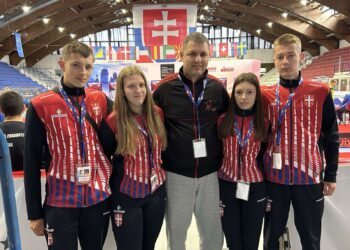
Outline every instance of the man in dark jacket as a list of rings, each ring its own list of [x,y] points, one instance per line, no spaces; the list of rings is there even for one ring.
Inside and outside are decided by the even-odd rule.
[[[163,161],[163,166],[167,171],[167,210],[166,214],[168,238],[168,244],[172,250],[184,250],[187,231],[194,212],[200,237],[200,250],[218,250],[222,248],[223,237],[220,218],[219,197],[219,189],[217,175],[217,171],[221,164],[222,158],[222,146],[217,137],[217,118],[227,109],[229,98],[226,89],[218,79],[208,74],[209,46],[207,38],[201,33],[194,32],[187,36],[183,43],[180,55],[183,66],[178,73],[171,75],[159,83],[154,93],[154,100],[164,111],[166,128],[168,137],[168,146],[162,157]]]

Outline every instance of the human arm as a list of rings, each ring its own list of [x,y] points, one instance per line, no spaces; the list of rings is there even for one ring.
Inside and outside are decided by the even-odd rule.
[[[329,92],[324,103],[323,108],[322,125],[321,129],[321,133],[323,144],[323,151],[325,155],[326,164],[324,178],[324,195],[331,195],[334,191],[336,187],[336,177],[338,168],[339,146],[339,137],[337,121],[332,97],[330,92]]]
[[[28,220],[37,220],[43,218],[43,210],[41,194],[41,174],[40,170],[42,163],[42,151],[44,146],[46,142],[46,138],[45,127],[43,123],[40,119],[31,103],[30,103],[26,114],[25,135],[24,160],[24,178],[25,194],[27,209]]]

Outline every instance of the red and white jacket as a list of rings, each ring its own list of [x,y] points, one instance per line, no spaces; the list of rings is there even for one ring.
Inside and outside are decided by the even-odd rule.
[[[285,115],[282,120],[281,129],[281,140],[280,147],[282,159],[282,170],[277,170],[273,168],[273,154],[275,150],[278,118],[278,112],[276,106],[276,102],[275,93],[277,85],[261,87],[264,105],[264,109],[271,126],[271,132],[265,158],[266,179],[272,182],[287,185],[297,184],[301,185],[306,184],[317,184],[322,180],[323,166],[322,156],[318,145],[320,138],[324,138],[324,149],[327,165],[324,180],[334,182],[337,169],[338,157],[339,139],[334,108],[329,88],[325,84],[304,80],[298,87],[298,81],[287,81],[292,86],[288,88],[284,79],[281,79],[281,84],[279,88],[280,104],[280,110],[284,107],[292,90],[296,90],[291,105],[287,110]]]
[[[112,193],[117,189],[122,193],[134,198],[143,198],[150,194],[151,194],[151,185],[150,181],[151,175],[151,165],[149,161],[148,143],[146,135],[140,132],[140,136],[137,139],[137,146],[135,155],[123,155],[123,163],[121,166],[118,161],[113,161],[113,171],[112,178],[119,178],[118,173],[124,173],[120,184],[114,181],[111,181]],[[161,166],[162,163],[161,158],[162,143],[159,137],[157,140],[153,141],[153,156],[154,170],[157,177],[157,189],[165,182],[166,176],[166,172]],[[105,140],[115,140],[115,136],[108,136],[105,134],[115,134],[117,130],[116,123],[117,114],[113,112],[105,119],[110,131],[106,131],[106,125],[102,123],[101,132],[107,136],[100,136],[106,139],[101,139],[102,144],[106,145],[107,144],[112,145],[111,143]],[[136,115],[135,120],[140,127],[144,127],[145,122],[142,121],[145,117]],[[156,111],[163,120],[163,114],[160,108],[156,107]],[[112,150],[108,149],[111,153],[116,151],[117,146],[116,142]],[[123,168],[123,171],[119,171],[119,168]],[[105,151],[107,156],[110,154]],[[120,186],[114,186],[115,183]]]
[[[84,118],[84,142],[86,150],[85,152],[87,160],[91,167],[91,181],[85,185],[77,185],[76,180],[76,169],[77,165],[83,163],[81,146],[79,142],[80,131],[80,127],[77,123],[69,107],[61,96],[53,91],[49,91],[36,97],[31,100],[31,105],[42,124],[38,124],[44,127],[49,152],[52,158],[47,173],[47,183],[46,204],[52,206],[73,208],[90,206],[98,203],[106,199],[110,194],[109,180],[111,173],[111,164],[104,154],[96,133],[94,129],[88,121]],[[85,89],[85,95],[86,111],[96,123],[99,126],[102,120],[107,114],[107,97],[100,91]],[[40,164],[35,164],[35,166],[26,166],[27,174],[24,179],[28,183],[35,181],[30,175],[31,169],[40,172]],[[30,140],[36,141],[33,134],[26,134]],[[83,95],[76,97],[78,102],[82,100]],[[30,153],[30,148],[27,148],[26,153]],[[28,117],[30,122],[33,117]],[[33,145],[33,151],[37,147]],[[27,164],[32,164],[28,160]]]
[[[240,150],[238,140],[236,133],[232,136],[230,135],[223,139],[223,162],[221,167],[218,172],[218,178],[226,181],[233,182],[242,181],[251,183],[262,182],[263,180],[263,175],[257,161],[258,155],[260,151],[261,146],[261,142],[254,138],[254,131],[253,131],[248,141],[247,145]],[[245,116],[241,116],[235,115],[235,119],[238,123],[243,139],[247,135],[250,124],[254,116],[253,115]],[[220,125],[221,116],[219,122]]]

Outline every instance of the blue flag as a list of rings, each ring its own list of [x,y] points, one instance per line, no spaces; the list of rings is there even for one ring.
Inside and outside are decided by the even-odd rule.
[[[22,44],[21,40],[21,36],[20,33],[16,32],[13,34],[15,35],[16,45],[17,50],[18,54],[18,56],[23,58],[24,56]]]

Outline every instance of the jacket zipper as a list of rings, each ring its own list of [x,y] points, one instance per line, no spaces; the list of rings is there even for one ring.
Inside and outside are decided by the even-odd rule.
[[[293,184],[293,155],[292,153],[293,145],[292,141],[293,137],[293,102],[291,99],[290,112],[290,130],[291,128],[290,135],[290,144],[289,142],[290,148],[290,164],[289,162],[290,170],[290,184]],[[290,94],[293,93],[292,85],[292,82],[290,82]]]
[[[83,191],[82,189],[83,193],[82,195],[83,199],[83,207],[86,207],[86,198],[87,194],[86,187],[87,184],[84,184],[83,187]],[[81,121],[81,108],[79,102],[79,98],[77,95],[76,99],[77,97],[77,103],[79,106],[79,117]],[[79,138],[82,140],[84,140],[84,138],[80,138],[82,134],[81,133],[81,124],[79,124],[80,131]],[[84,163],[85,161],[85,159],[81,159],[83,160]],[[81,149],[84,150],[84,149],[85,148]],[[91,169],[90,171],[92,171]]]
[[[242,178],[241,171],[241,150],[242,150],[238,142],[238,181],[241,181],[241,176]],[[244,123],[244,116],[242,116],[241,129],[241,141],[244,137],[243,131]]]
[[[196,119],[200,119],[201,118],[197,117],[197,113],[200,114],[198,113],[200,112],[196,112],[196,108],[194,104],[193,105],[194,118],[194,124],[195,138],[198,139],[198,132],[200,131],[197,131],[197,124]],[[195,158],[195,178],[199,177],[198,176],[198,158]],[[197,101],[196,98],[195,91],[195,87],[193,81],[192,83],[192,91],[194,100]]]

